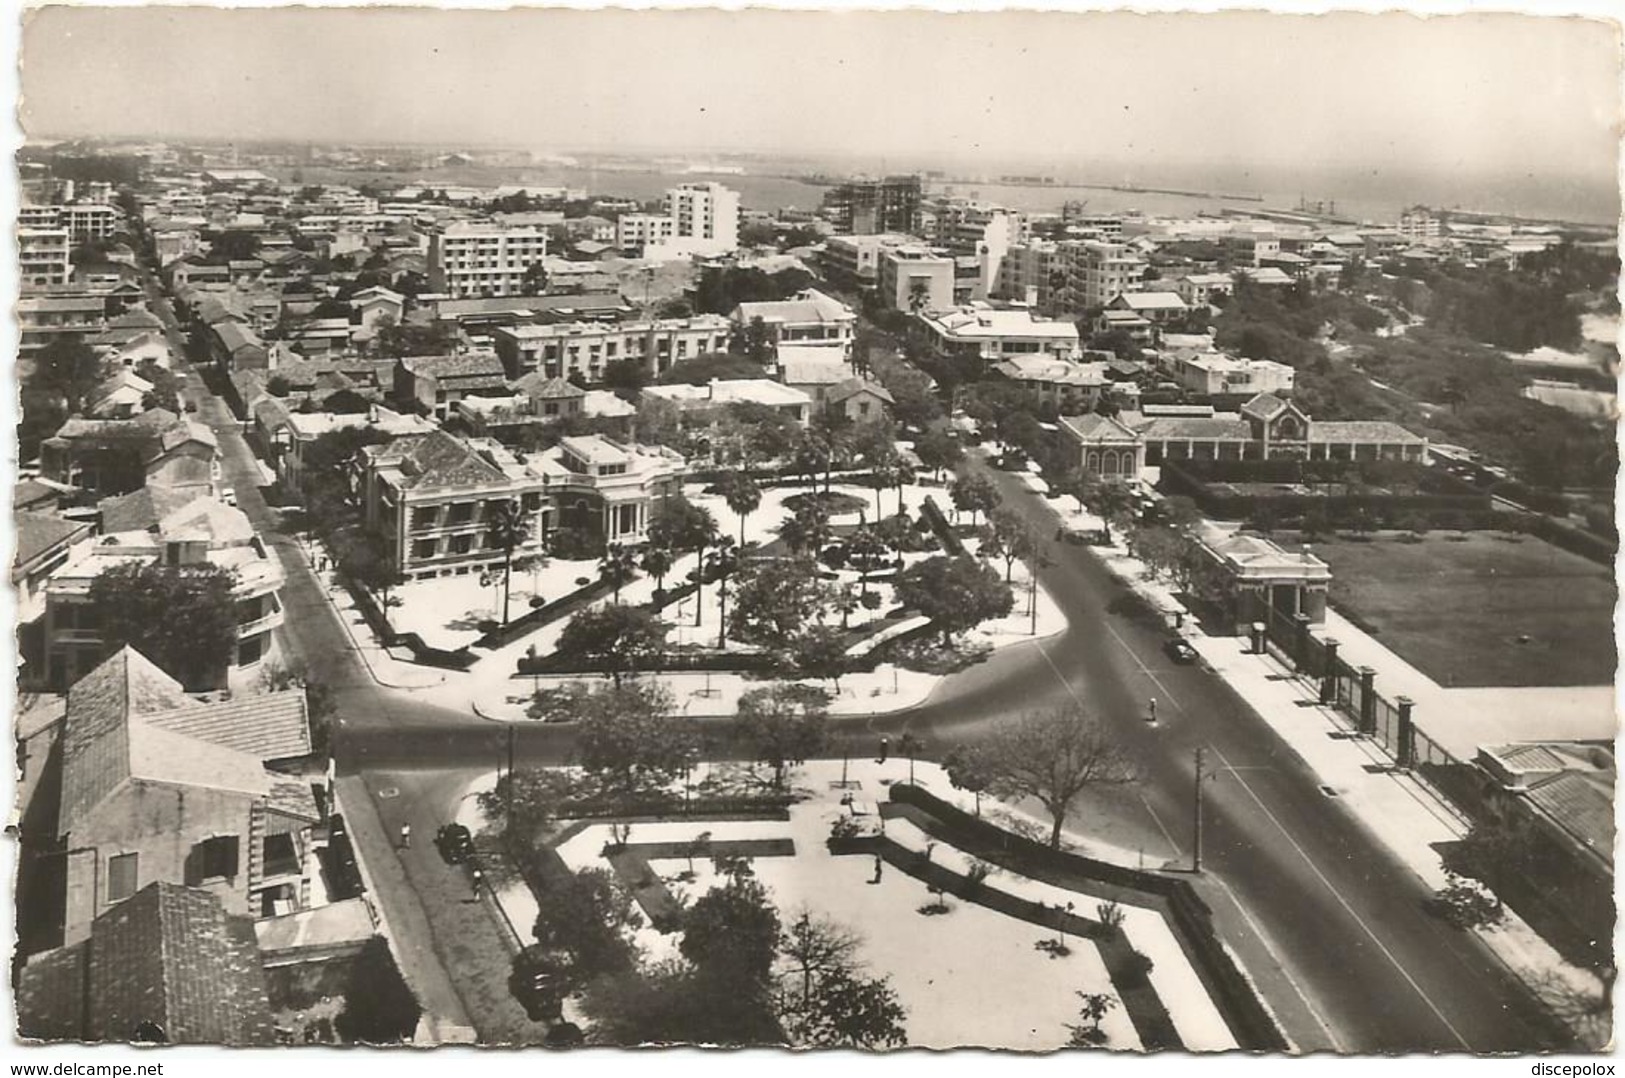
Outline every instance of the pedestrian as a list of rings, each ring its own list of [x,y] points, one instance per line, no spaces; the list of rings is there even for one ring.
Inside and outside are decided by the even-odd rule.
[[[889,738],[882,736],[879,742],[879,756],[877,762],[881,764],[886,763],[889,757]]]
[[[474,900],[479,900],[481,893],[481,888],[483,881],[483,872],[476,866],[472,871],[471,875],[472,881],[472,896]]]
[[[1148,723],[1154,725],[1157,723],[1157,699],[1153,696],[1149,701]]]
[[[409,823],[403,823],[400,828],[399,834],[400,838],[399,844],[401,849],[409,849],[411,845],[411,827]]]
[[[869,882],[872,884],[879,884],[882,878],[883,862],[881,855],[875,853],[874,858],[874,873],[873,877]]]

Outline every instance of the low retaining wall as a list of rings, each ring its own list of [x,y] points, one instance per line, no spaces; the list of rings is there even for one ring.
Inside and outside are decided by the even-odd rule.
[[[967,840],[972,849],[958,841],[952,843],[966,852],[986,851],[988,860],[1012,862],[1009,866],[1025,875],[1060,883],[1055,877],[1082,877],[1156,896],[1165,902],[1174,932],[1185,946],[1194,967],[1242,1049],[1257,1051],[1285,1051],[1288,1046],[1282,1033],[1213,930],[1211,910],[1187,881],[1137,870],[1057,850],[1012,833],[960,809],[913,785],[895,784],[890,789],[890,800],[917,808],[939,822],[945,830]]]

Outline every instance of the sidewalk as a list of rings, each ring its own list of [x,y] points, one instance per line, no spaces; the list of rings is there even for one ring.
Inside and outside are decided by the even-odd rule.
[[[371,906],[378,915],[380,932],[389,942],[397,964],[423,1010],[414,1044],[431,1045],[442,1043],[471,1043],[476,1039],[471,1021],[446,971],[427,941],[431,939],[424,911],[407,884],[391,840],[385,831],[360,778],[339,778],[335,784],[335,806],[344,817]]]
[[[1392,770],[1393,760],[1376,742],[1353,734],[1353,722],[1333,708],[1318,703],[1318,681],[1301,677],[1270,655],[1252,654],[1244,637],[1208,636],[1187,614],[1182,634],[1203,659],[1319,777],[1384,846],[1430,889],[1440,888],[1447,880],[1435,845],[1460,839],[1468,824],[1454,807],[1414,775]],[[1503,925],[1477,933],[1511,972],[1558,1014],[1573,1012],[1573,999],[1602,1000],[1603,984],[1593,973],[1568,963],[1510,909]],[[1329,611],[1328,629],[1344,645],[1340,654],[1356,665],[1369,665],[1378,671],[1378,683],[1387,693],[1412,695],[1420,717],[1424,700],[1442,707],[1447,693],[1472,691],[1441,689],[1364,633]],[[1093,548],[1105,566],[1164,613],[1184,612],[1183,605],[1164,583],[1142,579],[1143,566],[1118,542]],[[1078,513],[1062,515],[1088,528],[1093,517]]]

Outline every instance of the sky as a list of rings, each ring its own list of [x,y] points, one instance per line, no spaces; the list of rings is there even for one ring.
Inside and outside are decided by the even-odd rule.
[[[21,121],[30,137],[138,134],[324,141],[501,144],[560,149],[618,148],[877,155],[1064,165],[1077,161],[1276,166],[1313,171],[1364,167],[1614,184],[1620,117],[1620,44],[1612,25],[1578,18],[1478,15],[1424,19],[1406,15],[1185,15],[878,12],[641,12],[114,8],[49,8],[32,14],[24,28]]]

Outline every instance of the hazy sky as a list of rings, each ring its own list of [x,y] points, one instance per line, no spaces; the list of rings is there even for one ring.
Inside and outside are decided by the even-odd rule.
[[[1048,161],[1235,162],[1340,168],[1352,165],[1480,174],[1505,171],[1612,183],[1619,117],[1619,44],[1608,24],[1572,19],[1477,15],[1468,17],[1215,15],[694,12],[114,9],[54,8],[33,15],[23,33],[22,122],[32,136],[155,132],[218,137],[517,144],[535,148],[648,147],[945,155]]]

